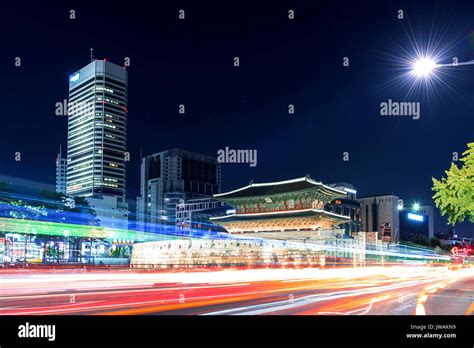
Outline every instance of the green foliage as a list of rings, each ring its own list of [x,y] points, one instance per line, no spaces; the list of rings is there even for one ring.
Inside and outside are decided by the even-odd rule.
[[[439,248],[441,247],[441,243],[439,239],[440,238],[435,237],[431,237],[429,240],[431,246],[434,248],[438,247]]]
[[[129,256],[129,251],[127,247],[121,246],[117,246],[119,247],[111,248],[109,252],[109,253],[111,257],[118,258],[123,258]]]
[[[417,244],[427,246],[431,246],[430,240],[425,236],[423,235],[413,235],[411,242]]]
[[[469,218],[469,222],[474,222],[474,142],[468,144],[468,150],[463,153],[463,157],[461,158],[462,164],[460,169],[456,164],[452,163],[450,169],[445,171],[446,177],[443,177],[439,180],[433,178],[433,186],[432,190],[435,191],[433,198],[437,207],[439,208],[442,216],[447,215],[449,224],[453,225],[458,222],[462,222]]]
[[[53,246],[47,246],[46,251],[46,256],[56,258],[63,258],[64,256],[64,251],[60,250]]]
[[[38,221],[37,220],[65,223],[74,223],[87,224],[93,226],[99,226],[99,220],[97,220],[95,212],[84,197],[74,197],[74,206],[66,204],[66,199],[73,199],[65,194],[47,190],[40,190],[39,197],[27,197],[20,199],[8,194],[9,185],[0,182],[0,216],[6,216],[17,219]]]
[[[48,215],[46,208],[43,206],[35,206],[27,203],[21,200],[17,200],[19,201],[14,201],[10,202],[11,209],[9,215],[14,218],[21,219],[36,220],[40,218]]]
[[[44,203],[48,209],[54,209],[59,212],[74,212],[83,214],[84,218],[88,220],[90,225],[99,225],[99,220],[96,219],[96,214],[87,201],[85,197],[74,197],[74,201],[75,207],[73,208],[69,207],[64,204],[64,199],[69,198],[73,198],[63,193],[58,193],[53,191],[45,190],[40,190],[39,195],[50,202]]]
[[[441,249],[445,251],[450,251],[452,248],[452,246],[448,244],[444,245],[443,246],[442,244]]]

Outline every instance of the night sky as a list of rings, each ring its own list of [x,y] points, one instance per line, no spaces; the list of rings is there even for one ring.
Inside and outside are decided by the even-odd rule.
[[[246,185],[249,181],[264,182],[296,178],[308,174],[324,183],[349,182],[356,186],[359,197],[392,192],[402,197],[407,205],[415,201],[432,206],[431,176],[440,177],[450,164],[453,152],[464,152],[467,143],[474,140],[474,68],[464,67],[453,71],[446,81],[451,88],[437,83],[431,91],[423,90],[407,97],[409,85],[394,82],[403,72],[400,63],[412,49],[410,39],[415,38],[420,45],[436,41],[441,48],[450,47],[447,62],[455,55],[462,61],[474,59],[474,1],[405,1],[347,1],[337,2],[301,1],[260,4],[256,2],[172,2],[151,4],[134,2],[86,3],[82,1],[45,7],[45,3],[11,2],[1,5],[0,92],[2,122],[0,128],[0,179],[36,188],[53,187],[55,179],[55,160],[60,144],[66,147],[67,117],[55,115],[55,104],[68,97],[68,76],[90,62],[90,48],[94,47],[95,57],[123,65],[124,57],[130,57],[129,80],[128,149],[132,156],[127,168],[127,197],[133,201],[138,194],[140,148],[145,155],[176,147],[216,156],[218,149],[257,149],[258,165],[252,168],[247,164],[223,164],[223,191]],[[378,106],[387,99],[421,102],[421,118],[417,121],[407,117],[381,117]],[[474,226],[466,223],[457,227],[458,234],[471,235]],[[448,227],[438,215],[436,231],[445,232]],[[178,9],[185,9],[186,20],[178,20]],[[186,114],[178,114],[178,104],[185,104]],[[295,20],[288,20],[288,9],[295,10]],[[13,154],[18,151],[22,156],[21,162],[15,162]],[[76,20],[69,19],[69,9],[76,10]],[[233,57],[240,57],[240,67],[233,67]],[[295,104],[295,114],[288,114],[288,104]],[[397,19],[398,9],[404,10],[404,20]],[[21,67],[14,67],[15,57],[21,57]],[[349,67],[343,67],[343,57],[349,57]],[[349,152],[349,161],[343,161],[343,152]]]

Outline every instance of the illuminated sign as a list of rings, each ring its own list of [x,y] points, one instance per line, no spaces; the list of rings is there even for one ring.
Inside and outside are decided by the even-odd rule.
[[[227,210],[226,212],[227,216],[229,214],[235,214],[236,212],[236,210],[234,209],[229,209],[231,210]]]
[[[341,204],[342,203],[341,200],[337,200],[336,199],[335,204]]]
[[[78,81],[80,77],[80,73],[78,72],[70,76],[70,82],[76,82]]]
[[[408,213],[408,218],[412,220],[423,222],[424,221],[424,217],[421,215],[410,213]]]

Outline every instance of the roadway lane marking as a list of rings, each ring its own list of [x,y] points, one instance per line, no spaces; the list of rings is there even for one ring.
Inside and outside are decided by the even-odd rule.
[[[317,312],[318,315],[353,315],[358,312],[362,312],[357,314],[358,315],[366,315],[372,309],[374,302],[379,302],[375,299],[372,299],[367,308],[358,309],[346,312]]]
[[[416,307],[415,314],[418,315],[426,315],[426,313],[424,305],[422,303],[418,303]]]
[[[415,286],[433,282],[431,278],[430,280],[418,281],[412,281],[402,282],[401,285],[389,285],[372,288],[363,288],[355,290],[339,291],[313,295],[309,295],[297,298],[294,299],[294,303],[288,304],[288,300],[279,301],[229,309],[205,313],[201,315],[225,315],[234,313],[237,315],[257,315],[299,307],[309,304],[347,297],[351,297],[380,292],[389,290],[393,290]]]
[[[473,315],[474,309],[474,301],[472,302],[471,303],[468,309],[466,310],[465,315]]]
[[[74,311],[74,312],[87,311],[95,309],[102,310],[124,307],[125,306],[139,306],[155,304],[167,302],[173,302],[180,301],[177,299],[167,299],[165,300],[158,300],[112,304],[105,304],[96,306],[71,308],[69,309],[64,308],[48,309],[22,308],[22,312],[10,313],[0,313],[3,315],[11,315],[56,314]],[[263,290],[240,293],[239,295],[243,296],[266,293],[273,293],[286,292],[296,290],[301,290],[311,288],[306,286],[298,287],[269,290]],[[260,305],[247,307],[237,308],[222,311],[220,312],[235,311],[239,311],[243,309],[248,309],[263,306],[273,306],[279,303],[287,303],[287,299],[283,301],[273,302]],[[194,300],[215,299],[229,296],[229,294],[221,294],[223,295],[200,296],[188,298],[188,301]],[[426,280],[422,282],[413,281],[403,282],[404,286],[399,286],[394,289],[413,286],[432,281],[434,280]],[[341,296],[337,296],[333,298],[352,296],[346,293],[353,293],[361,290],[353,290],[351,291],[341,291],[330,293],[331,294],[344,294]],[[318,294],[316,295],[310,295],[295,300],[295,302],[306,298],[316,298],[328,294]],[[317,302],[332,299],[330,298],[317,299]],[[203,315],[211,315],[217,313],[203,313]],[[388,288],[384,286],[379,288],[379,290]],[[368,293],[373,292],[373,290],[369,290]],[[77,304],[80,305],[79,301]]]

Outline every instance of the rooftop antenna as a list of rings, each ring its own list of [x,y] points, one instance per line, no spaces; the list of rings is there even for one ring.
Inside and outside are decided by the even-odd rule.
[[[90,56],[91,62],[95,60],[93,53],[93,48],[90,48]]]

